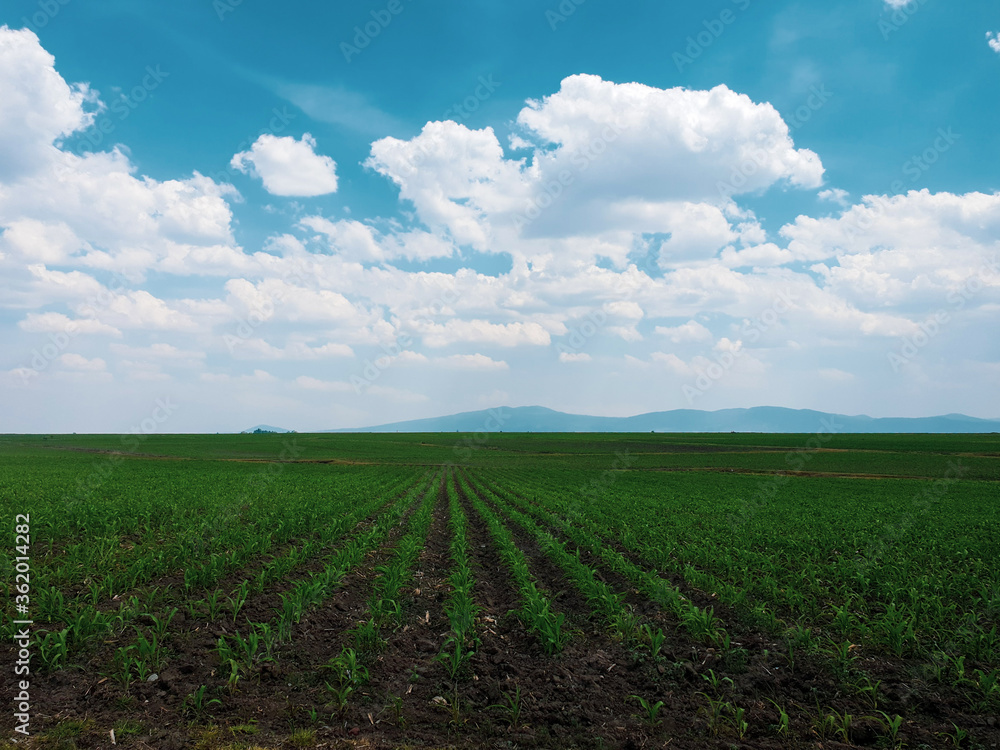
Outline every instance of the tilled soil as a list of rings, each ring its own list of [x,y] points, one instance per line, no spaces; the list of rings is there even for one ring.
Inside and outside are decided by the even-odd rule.
[[[368,603],[382,566],[389,561],[423,499],[417,497],[385,541],[345,577],[335,594],[302,618],[292,637],[256,675],[228,691],[225,672],[213,650],[220,636],[233,633],[231,618],[202,623],[179,611],[168,633],[169,662],[154,682],[133,684],[126,696],[119,684],[101,674],[120,642],[110,642],[93,654],[86,668],[32,675],[33,732],[60,727],[63,739],[34,740],[18,747],[109,748],[112,726],[119,746],[165,749],[242,747],[423,748],[831,748],[888,745],[883,728],[867,717],[877,712],[847,696],[825,663],[799,657],[792,671],[775,635],[757,631],[710,594],[692,588],[679,575],[661,574],[700,607],[712,606],[745,655],[738,664],[692,636],[592,554],[580,549],[580,557],[647,622],[667,635],[660,661],[613,638],[605,624],[520,524],[506,523],[540,587],[566,617],[572,637],[562,654],[547,656],[519,617],[520,596],[482,517],[451,473],[429,487],[435,498],[431,527],[404,593],[402,623],[382,626],[383,647],[375,652],[358,651],[369,678],[338,713],[326,684],[334,677],[324,666],[345,648],[356,647],[350,631],[371,617]],[[976,739],[985,747],[1000,746],[997,722],[968,715],[954,697],[909,689],[905,666],[890,660],[865,660],[865,672],[885,681],[883,711],[908,717],[901,732],[910,747],[944,748],[951,721],[977,728]],[[480,645],[454,681],[437,658],[450,632],[445,607],[451,588],[450,519],[446,482],[455,483],[467,524]],[[289,581],[249,599],[238,621],[270,622]],[[855,717],[848,744],[815,721],[832,710]],[[743,709],[749,727],[742,738],[731,713],[711,721],[710,697]],[[184,707],[185,698],[204,684],[207,700],[222,700],[199,711]],[[779,737],[773,727],[779,716],[772,700],[792,714],[789,736]],[[655,724],[644,721],[638,699],[663,703]],[[608,546],[639,565],[640,558],[609,538]],[[9,707],[15,694],[12,683],[3,681],[0,697]],[[296,579],[320,567],[316,560],[295,571]],[[517,720],[502,706],[513,701],[521,708]],[[576,553],[576,546],[552,527],[550,531]],[[476,492],[477,499],[496,509],[486,493]],[[67,720],[85,722],[69,732]],[[714,688],[705,677],[720,680]]]

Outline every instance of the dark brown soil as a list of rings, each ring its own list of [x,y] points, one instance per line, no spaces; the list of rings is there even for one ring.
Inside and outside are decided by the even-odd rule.
[[[737,660],[696,639],[594,556],[581,549],[580,558],[630,603],[645,622],[662,629],[667,636],[661,660],[653,663],[647,652],[617,641],[557,565],[547,558],[528,531],[515,523],[507,524],[540,587],[566,617],[573,636],[563,653],[547,657],[519,617],[520,597],[481,516],[461,490],[459,496],[467,521],[481,644],[454,682],[437,657],[450,631],[444,607],[451,592],[450,518],[445,482],[455,482],[453,474],[431,487],[435,500],[432,524],[406,590],[402,624],[382,627],[383,648],[359,653],[370,677],[339,714],[326,683],[334,678],[324,665],[352,645],[352,629],[370,618],[369,600],[383,564],[390,560],[421,500],[414,503],[383,544],[345,577],[340,587],[296,627],[290,644],[278,648],[274,661],[230,691],[214,648],[219,636],[233,631],[231,618],[202,623],[179,611],[169,631],[167,664],[155,681],[131,686],[129,693],[103,675],[119,642],[108,642],[91,655],[86,666],[43,675],[35,662],[31,679],[33,740],[16,747],[110,748],[109,730],[116,728],[117,747],[162,749],[255,747],[404,748],[762,748],[804,748],[889,747],[883,726],[868,717],[878,712],[848,696],[827,662],[799,657],[792,671],[779,637],[756,630],[711,594],[693,589],[678,575],[662,574],[700,607],[712,606],[743,653]],[[900,735],[911,748],[946,748],[952,721],[971,730],[980,747],[1000,747],[1000,732],[993,717],[969,714],[954,695],[941,695],[909,679],[911,665],[903,660],[866,659],[859,667],[884,683],[880,710],[906,717]],[[268,622],[291,580],[249,599],[239,621]],[[731,711],[713,725],[708,711],[710,695],[746,712],[747,730],[741,738]],[[855,716],[848,744],[819,725],[820,718],[835,711]],[[653,726],[643,721],[635,695],[664,704]],[[222,701],[198,711],[185,707],[185,698],[205,684],[207,698]],[[499,704],[519,693],[521,713],[516,725]],[[778,712],[773,699],[791,716],[789,737],[777,734]],[[10,679],[0,683],[0,700],[11,707],[16,692]],[[14,651],[8,643],[0,651],[5,673],[11,674]],[[640,565],[638,557],[609,538],[607,545]],[[320,568],[316,560],[294,571],[296,579]],[[715,688],[704,678],[713,675],[720,681]],[[573,553],[576,547],[553,529]],[[494,507],[484,492],[477,498]]]

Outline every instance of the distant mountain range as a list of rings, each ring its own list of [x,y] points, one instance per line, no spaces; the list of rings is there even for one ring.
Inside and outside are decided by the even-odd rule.
[[[810,433],[822,430],[849,433],[983,433],[1000,432],[1000,420],[986,420],[955,414],[933,417],[907,418],[879,418],[838,415],[810,410],[799,410],[776,407],[761,407],[707,411],[685,409],[642,414],[629,417],[601,417],[569,414],[538,406],[526,407],[507,407],[359,428],[331,430],[326,432],[497,432],[725,432]]]

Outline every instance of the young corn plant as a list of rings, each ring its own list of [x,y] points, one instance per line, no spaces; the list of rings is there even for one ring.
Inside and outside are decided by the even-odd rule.
[[[222,701],[217,698],[210,698],[206,696],[207,692],[207,686],[203,685],[196,690],[186,696],[182,704],[182,710],[194,717],[201,717],[213,706],[222,705]]]
[[[641,640],[649,645],[651,655],[654,661],[658,659],[660,655],[662,647],[667,637],[660,628],[653,629],[650,624],[643,624],[640,629]]]
[[[240,611],[242,610],[246,603],[249,593],[250,586],[249,581],[244,580],[231,596],[227,598],[230,608],[233,624],[235,624]]]
[[[36,637],[36,643],[42,664],[47,671],[55,671],[66,667],[69,650],[68,640],[69,630],[64,629],[58,632],[48,632],[43,635],[39,633]]]
[[[513,692],[504,692],[502,695],[502,702],[497,704],[490,705],[488,709],[499,709],[505,713],[509,725],[511,729],[516,729],[521,726],[521,717],[523,705],[523,699],[521,689],[518,684]]]
[[[462,670],[468,663],[473,653],[465,648],[462,639],[453,635],[445,640],[442,651],[434,658],[443,664],[451,681],[455,681],[457,677]]]
[[[776,702],[769,699],[778,711],[778,723],[771,725],[771,727],[779,737],[787,737],[789,733],[790,723],[790,718],[787,712]]]
[[[326,686],[331,696],[338,715],[342,715],[346,709],[350,696],[354,694],[358,688],[368,680],[368,674],[367,669],[359,664],[356,652],[352,649],[344,648],[339,656],[333,658],[323,667],[334,672],[334,683],[327,682]]]
[[[630,695],[629,699],[637,701],[640,705],[644,712],[643,719],[646,724],[650,727],[656,727],[661,721],[658,717],[659,711],[665,705],[663,700],[654,702],[637,695]]]

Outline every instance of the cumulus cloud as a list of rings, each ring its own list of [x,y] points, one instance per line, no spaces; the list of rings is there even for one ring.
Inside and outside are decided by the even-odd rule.
[[[469,354],[465,355],[459,354],[454,355],[438,360],[446,367],[460,370],[479,371],[502,371],[510,369],[507,362],[494,360],[486,355],[478,354]]]
[[[845,207],[849,205],[849,193],[843,189],[837,188],[833,188],[821,191],[816,196],[821,200],[832,202]]]
[[[655,329],[655,334],[667,337],[671,342],[679,344],[684,343],[707,341],[712,339],[712,334],[705,326],[694,320],[690,320],[680,326],[672,327],[657,326]]]
[[[519,322],[505,324],[473,319],[474,320],[451,320],[444,324],[430,324],[422,327],[422,337],[427,346],[438,348],[458,343],[488,343],[505,347],[511,347],[524,344],[537,345],[548,345],[551,341],[549,333],[539,324]]]
[[[917,333],[928,312],[949,304],[956,330],[992,331],[1000,304],[1000,194],[916,191],[895,196],[852,197],[836,187],[818,191],[822,216],[799,216],[777,231],[746,207],[746,196],[772,190],[821,188],[824,174],[818,155],[793,143],[791,129],[774,107],[721,86],[705,91],[610,82],[591,75],[569,76],[555,92],[521,107],[506,151],[493,129],[430,121],[411,139],[375,140],[365,165],[397,188],[402,210],[390,217],[275,209],[273,236],[247,252],[234,239],[231,202],[240,199],[236,189],[196,173],[162,181],[141,175],[125,146],[92,153],[70,153],[64,141],[88,126],[102,104],[88,86],[65,83],[33,34],[0,29],[0,94],[18,106],[0,111],[0,303],[11,322],[3,341],[15,360],[4,364],[3,382],[28,382],[30,392],[51,376],[83,385],[118,379],[156,381],[185,379],[199,387],[223,386],[278,413],[297,404],[326,404],[344,419],[371,425],[370,410],[387,401],[396,409],[440,399],[470,407],[479,404],[476,392],[446,393],[460,373],[492,373],[511,382],[512,394],[483,396],[486,401],[526,401],[521,383],[545,383],[546,366],[613,379],[621,371],[641,385],[622,391],[669,394],[662,384],[691,381],[727,353],[739,361],[714,395],[766,372],[773,388],[868,381],[871,368],[898,337]],[[307,197],[337,190],[336,165],[307,133],[299,139],[265,136],[232,159],[235,166],[260,177],[271,194]],[[44,373],[28,369],[32,351],[72,328],[84,355],[62,351]],[[358,397],[350,378],[381,357],[418,384],[399,389],[395,369]],[[959,346],[958,337],[938,337],[930,346]],[[991,371],[989,362],[976,362],[980,378]]]
[[[824,170],[816,153],[794,147],[788,126],[772,104],[756,102],[721,85],[709,91],[660,89],[636,83],[616,84],[590,74],[566,77],[558,93],[529,103],[516,118],[522,133],[516,144],[531,151],[531,158],[508,159],[492,128],[474,130],[454,122],[429,122],[413,140],[386,138],[374,142],[366,166],[391,179],[424,223],[478,249],[496,251],[510,228],[527,237],[590,235],[617,230],[671,233],[669,252],[680,257],[704,247],[712,253],[734,237],[721,209],[736,195],[762,191],[778,183],[810,188],[821,186]]]
[[[42,170],[55,159],[57,141],[90,125],[97,110],[94,92],[85,84],[69,85],[56,71],[54,57],[40,46],[38,37],[29,29],[13,30],[5,25],[0,27],[0,99],[4,104],[0,111],[0,161],[0,181],[10,182]]]
[[[1000,32],[987,32],[986,36],[988,44],[992,50],[1000,54]]]
[[[252,173],[262,180],[265,190],[276,196],[312,197],[336,192],[338,185],[335,161],[329,157],[315,153],[317,143],[310,133],[305,133],[300,140],[290,137],[281,137],[264,133],[254,142],[249,150],[235,154],[231,161],[231,166],[245,173]]]
[[[81,334],[94,334],[121,337],[123,333],[116,328],[105,324],[97,320],[84,318],[72,319],[60,313],[50,312],[46,313],[29,313],[26,318],[18,323],[19,328],[30,333],[66,333],[70,335]]]
[[[75,353],[68,353],[60,356],[59,361],[62,366],[70,370],[85,372],[103,372],[106,368],[106,364],[104,360],[99,358],[89,359]]]

